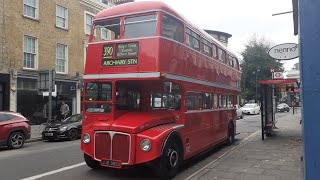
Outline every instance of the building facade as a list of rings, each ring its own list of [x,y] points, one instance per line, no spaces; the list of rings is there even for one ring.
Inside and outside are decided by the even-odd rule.
[[[205,31],[210,35],[222,43],[226,46],[228,46],[228,39],[232,37],[232,35],[228,33],[219,31],[209,30],[203,30]]]
[[[51,70],[55,70],[56,74],[55,85],[55,91],[53,99],[53,115],[59,115],[60,111],[61,102],[64,101],[70,106],[70,114],[80,113],[81,91],[79,84],[84,68],[87,44],[94,15],[101,10],[112,6],[112,3],[104,3],[100,0],[53,0],[49,1],[35,0],[24,0],[18,1],[4,0],[4,3],[0,7],[0,23],[1,27],[0,44],[1,48],[0,55],[0,110],[8,110],[21,112],[25,116],[33,123],[37,124],[43,122],[46,117],[48,108],[48,97],[43,92],[39,92],[37,88],[37,81],[39,72]]]

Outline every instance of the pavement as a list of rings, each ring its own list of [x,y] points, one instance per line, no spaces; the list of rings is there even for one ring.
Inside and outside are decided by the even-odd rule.
[[[224,154],[217,159],[211,162],[187,178],[187,180],[257,180],[303,180],[303,163],[300,159],[303,153],[302,136],[302,132],[300,123],[301,113],[277,118],[278,121],[276,125],[277,128],[272,137],[266,138],[263,142],[261,139],[261,131],[258,131],[252,134],[245,139],[240,144]]]

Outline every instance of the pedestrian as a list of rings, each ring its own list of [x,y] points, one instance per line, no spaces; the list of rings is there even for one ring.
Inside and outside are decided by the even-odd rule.
[[[63,100],[60,108],[61,115],[64,117],[64,120],[69,113],[69,107]]]

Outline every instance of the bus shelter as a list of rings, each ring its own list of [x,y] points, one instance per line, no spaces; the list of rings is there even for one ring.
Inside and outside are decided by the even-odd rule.
[[[263,141],[266,135],[268,137],[272,135],[272,132],[275,127],[276,121],[275,114],[277,111],[277,103],[280,103],[282,95],[286,94],[293,94],[299,89],[299,85],[297,79],[272,79],[268,80],[261,80],[258,82],[260,85],[260,91],[261,97],[260,95],[261,109],[261,125],[262,139]]]

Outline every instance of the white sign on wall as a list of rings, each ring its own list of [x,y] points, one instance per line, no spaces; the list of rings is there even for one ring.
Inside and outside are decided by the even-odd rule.
[[[273,47],[269,50],[268,54],[273,58],[279,60],[289,60],[294,59],[298,57],[299,57],[299,48],[298,44],[294,43],[287,43],[283,44],[280,44]]]
[[[274,72],[273,75],[274,79],[283,79],[284,77],[283,73],[281,72]]]

